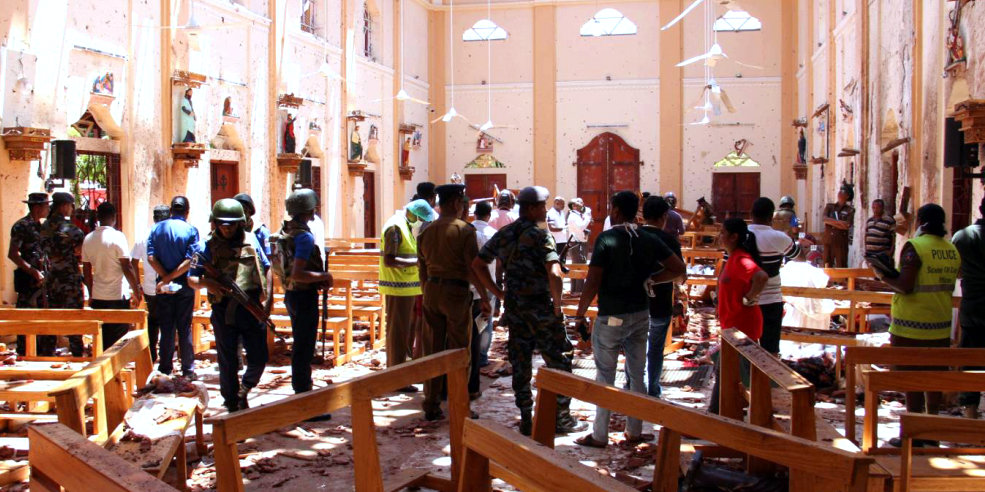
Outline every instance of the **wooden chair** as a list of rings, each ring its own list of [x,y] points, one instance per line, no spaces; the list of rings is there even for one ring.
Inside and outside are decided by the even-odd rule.
[[[950,490],[985,490],[985,477],[981,472],[981,463],[966,463],[965,476],[950,477],[946,479],[939,478],[913,477],[913,439],[939,440],[973,444],[985,447],[985,421],[945,416],[906,413],[900,416],[902,445],[900,460],[900,492],[909,492],[919,490],[931,491]],[[985,454],[985,448],[971,450],[976,454]]]
[[[637,490],[610,477],[603,476],[575,460],[499,424],[488,421],[465,420],[462,442],[465,453],[461,465],[458,492],[491,492],[491,478],[498,478],[525,491],[554,492],[559,491],[633,492]]]
[[[656,464],[651,491],[676,492],[678,488],[682,434],[717,444],[725,448],[789,468],[791,477],[791,490],[807,492],[819,491],[865,491],[873,458],[773,430],[677,405],[645,395],[606,385],[565,372],[541,367],[536,376],[537,391],[533,436],[535,440],[549,447],[554,445],[556,417],[556,395],[565,395],[586,402],[605,406],[615,412],[662,426],[655,455]]]
[[[161,481],[143,472],[133,464],[108,451],[61,424],[32,426],[28,429],[30,474],[30,490],[38,492],[80,492],[89,491],[112,492],[174,492],[173,488]]]
[[[352,441],[356,491],[390,491],[416,486],[445,490],[456,490],[461,468],[463,426],[469,412],[467,389],[468,352],[464,349],[445,351],[378,372],[283,399],[276,402],[230,414],[224,414],[208,420],[213,427],[213,437],[217,487],[220,492],[244,491],[237,443],[247,438],[274,431],[282,427],[296,424],[310,418],[348,406],[352,407]],[[405,386],[447,374],[452,477],[449,479],[432,475],[425,470],[407,469],[384,483],[379,460],[373,418],[372,399]]]

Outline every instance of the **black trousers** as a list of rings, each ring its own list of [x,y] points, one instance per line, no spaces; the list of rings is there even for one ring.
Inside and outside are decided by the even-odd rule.
[[[965,316],[961,322],[961,334],[959,347],[964,348],[985,348],[985,324],[977,323],[970,319],[970,316]],[[978,406],[980,401],[981,396],[981,392],[962,392],[959,397],[959,404],[965,406]],[[963,370],[981,370],[981,367],[964,367]]]
[[[162,294],[155,296],[160,324],[159,370],[164,374],[172,374],[176,335],[179,348],[182,372],[187,374],[194,371],[194,352],[191,328],[191,324],[194,307],[194,291],[186,286],[174,294]]]
[[[761,346],[773,355],[779,354],[780,350],[780,342],[784,302],[777,302],[779,303],[763,304],[759,306],[762,313],[763,321],[763,332],[760,341]]]
[[[319,318],[318,290],[285,291],[285,303],[291,320],[293,341],[292,356],[292,386],[296,394],[312,390],[311,364],[314,357]]]
[[[102,347],[105,351],[126,334],[129,329],[129,324],[107,323],[102,324]],[[109,310],[130,309],[130,303],[128,299],[125,298],[116,300],[108,300],[90,299],[90,307],[95,310]]]
[[[475,298],[472,303],[472,308],[471,312],[472,316],[472,330],[470,344],[471,360],[468,385],[468,391],[470,394],[479,392],[480,388],[480,368],[478,362],[480,355],[480,346],[479,331],[481,328],[475,323],[475,318],[481,314],[481,302]]]
[[[156,295],[145,295],[144,300],[148,311],[147,326],[152,363],[158,361],[158,342],[160,330],[160,323],[158,311],[159,311],[157,297]]]
[[[268,359],[265,326],[255,318],[241,305],[230,306],[230,301],[225,300],[212,306],[211,324],[215,334],[218,361],[220,392],[227,408],[235,408],[238,403],[237,399],[240,386],[238,375],[239,367],[239,342],[241,341],[246,353],[246,368],[242,377],[242,385],[249,388],[255,387],[259,382]],[[233,309],[232,314],[227,311]]]

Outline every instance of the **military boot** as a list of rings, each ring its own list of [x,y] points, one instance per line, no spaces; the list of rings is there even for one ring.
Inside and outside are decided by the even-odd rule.
[[[519,427],[520,433],[525,436],[530,436],[532,432],[532,409],[526,408],[521,410],[521,421]]]
[[[237,405],[239,410],[249,409],[248,394],[251,388],[247,386],[243,385],[239,389],[237,397]]]
[[[568,412],[563,413],[558,415],[556,422],[556,434],[566,434],[579,432],[587,429],[587,424],[584,423],[577,420]]]

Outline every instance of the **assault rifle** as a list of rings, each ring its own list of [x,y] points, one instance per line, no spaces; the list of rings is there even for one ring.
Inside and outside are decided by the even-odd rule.
[[[559,257],[559,261],[560,267],[563,273],[567,274],[570,270],[566,265],[565,259],[565,255],[570,246],[573,235],[569,235],[569,236],[563,247],[557,252]]]
[[[246,309],[256,320],[261,322],[273,333],[281,340],[285,338],[276,333],[275,326],[261,303],[250,296],[226,274],[220,271],[208,262],[202,260],[199,254],[195,254],[192,261],[192,268],[197,268],[201,267],[209,277],[228,290],[227,295]]]

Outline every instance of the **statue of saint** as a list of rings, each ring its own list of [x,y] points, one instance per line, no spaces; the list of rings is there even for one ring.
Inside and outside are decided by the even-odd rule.
[[[283,136],[283,142],[284,152],[290,154],[295,153],[296,149],[296,139],[294,131],[294,123],[297,119],[288,112],[286,119]]]
[[[192,99],[193,92],[191,88],[187,88],[184,93],[184,96],[180,104],[180,110],[179,131],[180,141],[184,143],[196,143],[196,138],[194,132],[195,128],[196,116],[193,108]]]
[[[806,165],[806,154],[807,142],[804,130],[801,128],[799,133],[797,163],[801,165]]]
[[[223,116],[233,116],[233,113],[231,103],[231,97],[226,97],[224,101],[223,108]]]
[[[401,167],[405,168],[410,167],[410,153],[412,146],[411,137],[407,137],[402,147],[401,158]]]
[[[363,151],[361,141],[359,134],[359,128],[358,124],[355,124],[350,136],[350,143],[349,162],[360,162],[363,156]]]

